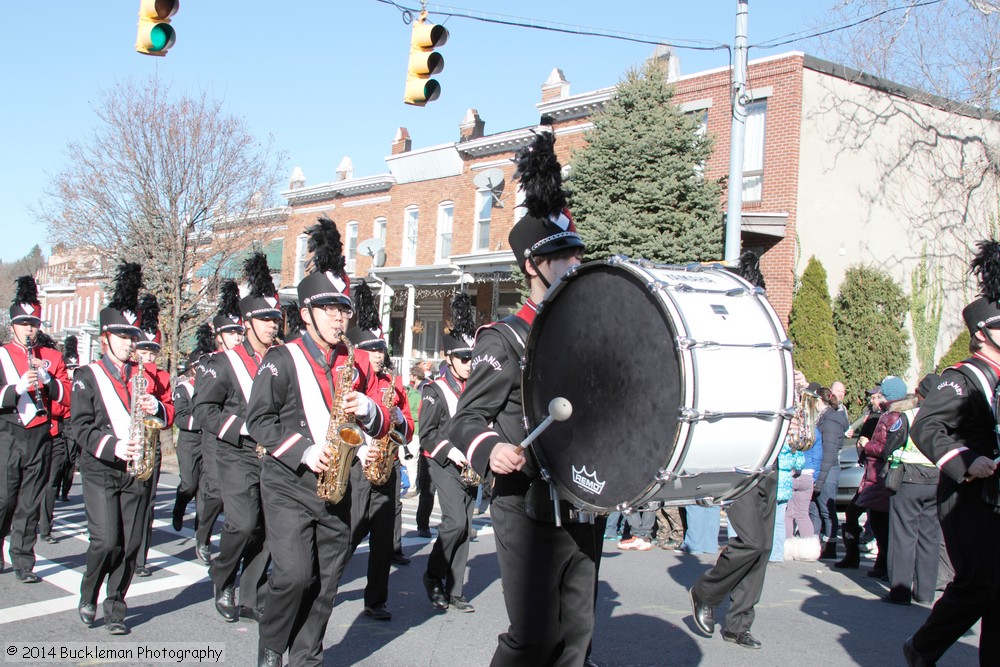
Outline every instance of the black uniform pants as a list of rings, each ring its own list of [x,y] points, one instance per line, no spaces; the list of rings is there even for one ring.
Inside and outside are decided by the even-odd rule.
[[[67,462],[59,479],[57,485],[57,492],[59,496],[67,499],[72,486],[80,452],[78,444],[70,437],[64,434],[67,448]]]
[[[923,602],[933,601],[936,587],[940,547],[940,525],[937,515],[936,484],[917,484],[904,482],[890,500],[890,516],[888,570],[890,581],[890,594],[897,599],[910,599],[913,595]]]
[[[70,465],[69,461],[66,438],[61,433],[52,437],[51,459],[47,481],[42,496],[41,510],[39,515],[38,534],[43,535],[51,534],[55,503],[66,467]]]
[[[762,478],[756,486],[727,507],[727,520],[737,535],[727,542],[714,567],[702,575],[692,589],[700,599],[712,607],[719,606],[728,595],[733,599],[725,620],[726,631],[733,633],[749,631],[755,616],[754,607],[760,599],[765,577],[766,567],[772,546],[777,485],[777,473],[771,473]]]
[[[981,484],[970,484],[946,500],[939,493],[941,526],[955,573],[940,599],[936,602],[928,618],[913,637],[913,646],[926,662],[934,663],[980,619],[979,665],[992,666],[1000,664],[1000,559],[1000,515],[982,501],[980,496]],[[941,481],[954,489],[954,482]]]
[[[263,605],[267,566],[270,561],[270,555],[267,549],[263,510],[261,502],[261,462],[252,446],[239,448],[220,441],[216,447],[216,459],[218,463],[224,504],[226,508],[224,525],[220,536],[219,551],[210,566],[210,574],[213,582],[220,590],[234,585],[242,562],[242,573],[240,577],[239,604],[254,610]]]
[[[473,505],[476,497],[476,487],[470,488],[462,483],[459,470],[453,465],[442,466],[434,460],[429,460],[430,474],[437,489],[441,515],[441,522],[438,528],[438,535],[428,559],[427,574],[437,580],[443,580],[446,595],[459,597],[463,595],[464,580],[469,551],[469,544]]]
[[[265,457],[261,477],[261,495],[266,521],[267,540],[272,546],[272,566],[263,614],[259,627],[259,645],[280,653],[289,650],[288,665],[323,665],[322,642],[331,613],[339,581],[349,554],[351,504],[350,493],[337,505],[325,503],[303,485],[297,475],[269,457]],[[306,471],[302,475],[314,477],[312,472]]]
[[[395,467],[386,485],[374,486],[365,476],[359,460],[355,459],[351,469],[351,536],[350,551],[352,555],[362,540],[369,536],[367,581],[364,593],[364,605],[370,607],[384,605],[388,598],[388,584],[393,552],[393,529],[395,517],[395,503],[393,492],[397,486],[398,475]],[[342,573],[337,574],[338,581]]]
[[[535,521],[525,514],[523,496],[494,496],[491,509],[506,609],[510,624],[507,631],[498,637],[498,645],[491,662],[491,666],[528,667],[536,665],[578,667],[584,663],[593,630],[596,560],[595,546],[600,542],[593,524],[566,524],[560,528],[551,523]]]
[[[196,531],[196,542],[198,546],[210,544],[213,530],[218,517],[222,514],[224,507],[220,484],[218,464],[216,456],[217,440],[205,434],[200,445],[201,451],[202,471],[198,491],[200,498],[200,506],[198,510],[198,527]]]
[[[80,462],[84,500],[88,526],[89,544],[86,556],[86,568],[81,585],[81,600],[95,605],[101,584],[107,578],[107,596],[103,604],[105,622],[124,620],[127,609],[124,599],[135,569],[135,559],[141,544],[147,499],[146,484],[132,477],[121,467],[98,460],[88,453],[83,453]]]
[[[429,530],[429,523],[434,504],[434,499],[436,488],[433,480],[429,472],[429,464],[434,461],[421,453],[418,457],[417,472],[418,505],[416,515],[416,522],[418,530]]]
[[[176,453],[180,480],[176,493],[175,504],[186,509],[192,499],[196,499],[196,516],[203,516],[205,499],[199,492],[199,485],[202,473],[201,431],[185,431],[180,429],[176,441]]]
[[[13,567],[19,570],[31,571],[35,563],[34,547],[37,540],[38,519],[45,487],[48,477],[51,454],[51,439],[47,423],[30,429],[0,419],[0,550],[4,539],[10,536],[9,550]]]
[[[136,558],[136,566],[146,567],[148,551],[151,545],[152,527],[154,516],[156,494],[161,467],[161,450],[157,444],[154,460],[154,464],[151,477],[144,484],[144,491],[147,496],[145,517],[143,521],[143,532],[139,551]]]
[[[402,532],[402,510],[401,481],[402,477],[400,468],[402,464],[398,459],[395,464],[395,469],[396,479],[394,489],[395,509],[395,513],[393,533],[393,550],[396,555],[403,556],[401,540]]]

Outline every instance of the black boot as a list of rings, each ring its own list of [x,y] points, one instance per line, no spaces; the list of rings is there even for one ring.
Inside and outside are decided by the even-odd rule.
[[[836,550],[837,543],[835,539],[830,540],[825,542],[823,549],[819,558],[822,560],[836,560],[837,556],[837,548]]]
[[[845,554],[844,558],[834,564],[834,567],[840,569],[858,569],[860,565],[860,553],[858,535],[845,530],[844,534]]]

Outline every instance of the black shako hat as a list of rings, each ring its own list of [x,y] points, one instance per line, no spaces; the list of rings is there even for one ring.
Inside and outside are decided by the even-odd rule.
[[[354,289],[354,310],[356,318],[356,325],[347,332],[348,339],[357,347],[364,350],[388,352],[388,347],[383,335],[378,310],[375,299],[370,287],[365,281],[361,281]]]
[[[266,257],[263,253],[255,252],[247,259],[244,265],[244,276],[247,281],[249,290],[248,295],[239,301],[239,309],[244,322],[250,318],[267,319],[282,319],[282,313],[278,298]]]
[[[1000,268],[1000,243],[994,240],[985,240],[977,243],[977,252],[970,265],[970,271],[978,277],[980,285],[979,297],[966,306],[961,313],[971,335],[975,335],[976,331],[987,328],[1000,328]]]
[[[308,235],[307,250],[313,254],[308,266],[311,271],[297,286],[298,301],[304,308],[316,305],[338,304],[351,309],[350,283],[345,271],[345,262],[341,237],[335,223],[324,216],[319,218],[317,223],[304,231]]]
[[[127,262],[119,264],[115,279],[115,285],[112,297],[107,307],[103,308],[99,314],[99,320],[101,331],[139,338],[141,334],[140,327],[140,318],[138,308],[138,294],[142,284],[142,269],[140,264]]]
[[[459,292],[452,300],[452,328],[445,331],[444,340],[444,351],[447,356],[456,356],[463,359],[471,358],[474,345],[474,336],[476,331],[474,310],[471,298],[466,292]]]
[[[15,295],[10,308],[11,324],[27,324],[32,323],[36,326],[40,326],[42,310],[39,300],[36,281],[31,275],[17,277]]]
[[[212,328],[215,334],[231,331],[243,334],[245,330],[241,323],[239,304],[239,288],[235,281],[227,280],[220,285],[218,312],[212,321]]]
[[[140,336],[136,345],[136,349],[156,352],[160,352],[162,344],[162,337],[159,328],[159,305],[155,295],[148,293],[140,296],[138,307],[140,318]]]
[[[188,357],[187,361],[189,368],[193,368],[197,367],[205,356],[213,353],[216,347],[214,337],[213,327],[207,323],[203,323],[197,329],[195,335],[195,348]]]
[[[577,247],[584,248],[585,244],[577,232],[570,213],[566,207],[567,201],[566,194],[562,187],[561,166],[554,152],[555,137],[551,127],[552,119],[546,116],[542,120],[531,143],[517,152],[514,158],[517,167],[513,176],[519,180],[524,194],[524,206],[526,213],[514,226],[509,234],[508,241],[522,273],[530,256],[541,256],[565,249]]]

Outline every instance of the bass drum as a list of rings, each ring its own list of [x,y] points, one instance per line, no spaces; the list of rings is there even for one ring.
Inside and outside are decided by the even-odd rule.
[[[731,501],[751,488],[774,465],[793,412],[793,374],[791,347],[778,317],[760,290],[718,265],[667,266],[617,257],[578,266],[552,287],[540,307],[527,341],[523,374],[524,411],[529,432],[546,418],[549,401],[558,395],[569,400],[574,408],[568,421],[552,423],[532,444],[542,469],[565,499],[582,509],[602,512],[634,508],[656,501],[666,504],[716,504]]]

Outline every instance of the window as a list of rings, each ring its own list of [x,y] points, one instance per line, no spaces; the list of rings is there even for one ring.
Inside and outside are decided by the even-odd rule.
[[[418,233],[419,209],[415,206],[411,206],[406,209],[404,213],[403,244],[401,266],[414,266],[416,263],[416,256]]]
[[[355,270],[358,241],[358,221],[349,221],[346,226],[346,237],[344,245],[345,266],[345,270],[348,275],[352,274]]]
[[[423,331],[413,334],[412,348],[415,354],[419,358],[436,358],[443,346],[441,337],[443,324],[440,320],[421,320],[423,327]]]
[[[305,275],[305,270],[307,262],[307,247],[308,235],[302,234],[296,238],[296,246],[294,280],[296,284],[300,282]]]
[[[753,201],[762,201],[764,159],[765,133],[766,99],[747,105],[744,155],[742,197],[744,202]]]
[[[521,220],[526,215],[527,211],[524,205],[525,198],[525,194],[522,187],[518,184],[515,196],[514,221],[515,224]]]
[[[441,202],[438,207],[436,250],[435,258],[437,263],[446,263],[452,253],[453,202]]]
[[[476,204],[476,211],[475,232],[473,244],[473,252],[480,252],[489,251],[490,235],[490,228],[493,196],[492,191],[487,189],[477,191]]]
[[[386,239],[387,219],[383,217],[375,218],[373,229],[373,237],[381,240],[384,242]]]

